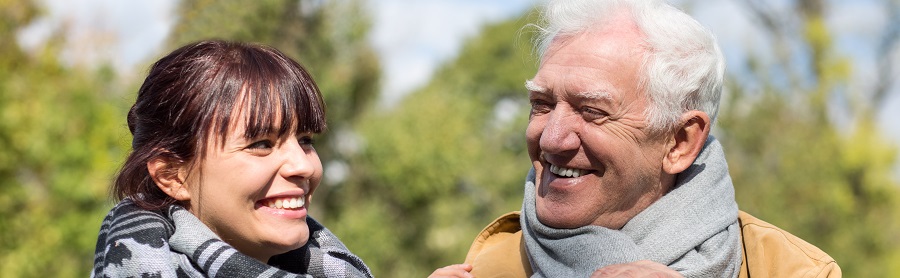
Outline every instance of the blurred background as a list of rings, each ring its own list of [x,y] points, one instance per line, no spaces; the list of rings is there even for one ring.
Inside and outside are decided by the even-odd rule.
[[[275,46],[308,67],[327,99],[330,130],[316,144],[327,173],[310,211],[368,263],[377,277],[425,277],[435,268],[462,261],[476,233],[500,214],[521,208],[523,178],[531,165],[525,150],[524,132],[529,108],[522,82],[533,75],[537,64],[529,43],[534,30],[522,27],[534,21],[536,0],[479,1],[347,0],[270,0],[242,1],[178,0],[0,0],[0,277],[86,277],[90,272],[99,224],[112,205],[107,190],[131,143],[124,117],[151,62],[184,43],[210,37],[259,42]],[[898,148],[900,133],[900,0],[735,0],[713,1],[682,0],[673,2],[715,32],[728,59],[727,84],[714,134],[724,144],[740,208],[795,234],[826,251],[838,261],[847,277],[891,277],[900,271],[900,171]]]

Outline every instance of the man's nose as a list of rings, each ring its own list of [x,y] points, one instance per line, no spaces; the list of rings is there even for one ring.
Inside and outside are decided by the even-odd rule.
[[[550,112],[548,120],[542,131],[540,142],[540,146],[543,151],[549,153],[561,153],[569,151],[578,150],[581,144],[580,139],[580,116],[574,112],[571,108],[565,105],[558,105],[554,111]]]

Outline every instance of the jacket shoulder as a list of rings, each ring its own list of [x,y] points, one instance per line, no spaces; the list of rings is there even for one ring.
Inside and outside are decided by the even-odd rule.
[[[740,276],[741,277],[841,277],[841,270],[833,258],[815,246],[773,225],[759,219],[745,212],[739,211],[739,218],[743,248],[743,259]]]
[[[522,234],[519,222],[520,213],[516,211],[502,215],[482,230],[472,244],[466,258],[466,263],[473,266],[472,274],[476,277],[528,277],[532,272],[522,240]]]

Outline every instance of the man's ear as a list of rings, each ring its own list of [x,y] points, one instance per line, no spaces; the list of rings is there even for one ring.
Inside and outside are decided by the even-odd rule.
[[[669,148],[663,160],[663,170],[669,174],[677,174],[689,168],[701,151],[709,134],[711,127],[710,118],[705,112],[693,110],[683,114],[680,120],[680,124],[668,139],[667,145]]]
[[[186,176],[183,162],[177,161],[173,161],[174,159],[162,157],[157,157],[147,162],[148,172],[155,183],[162,191],[171,197],[179,201],[189,201],[191,197],[189,191],[185,185],[184,181]]]

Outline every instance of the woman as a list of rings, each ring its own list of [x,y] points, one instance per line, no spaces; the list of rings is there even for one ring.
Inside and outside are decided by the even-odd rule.
[[[372,277],[369,269],[328,230],[307,215],[308,204],[322,177],[322,165],[313,146],[313,137],[326,129],[323,100],[313,79],[299,64],[273,48],[251,44],[221,41],[201,41],[180,48],[154,63],[127,117],[128,125],[133,137],[131,152],[118,175],[113,190],[117,204],[103,221],[97,243],[92,277],[267,277],[271,276]]]

